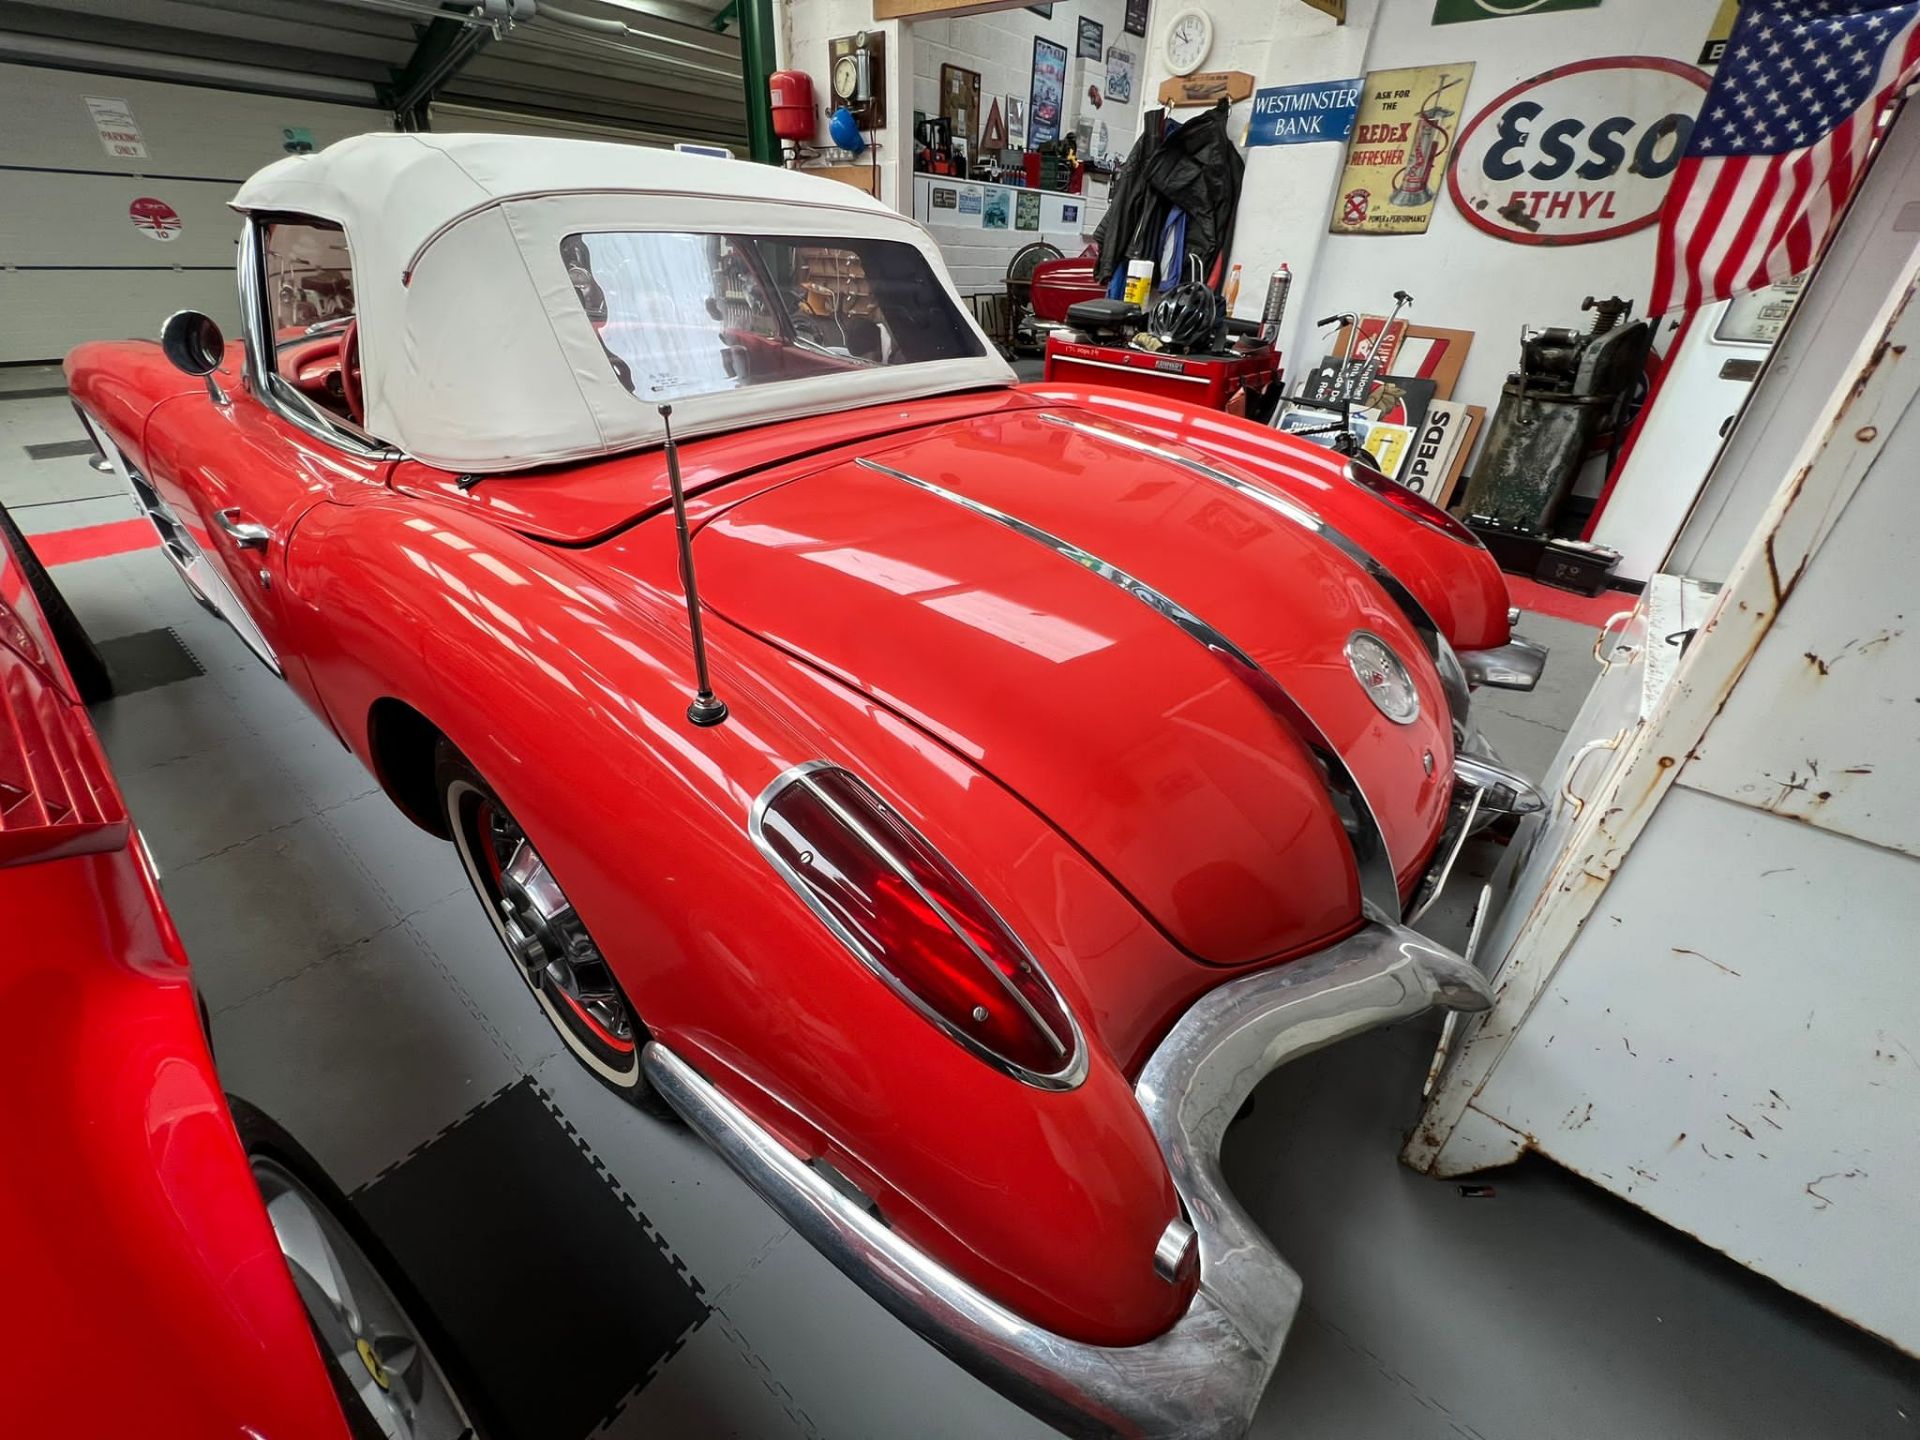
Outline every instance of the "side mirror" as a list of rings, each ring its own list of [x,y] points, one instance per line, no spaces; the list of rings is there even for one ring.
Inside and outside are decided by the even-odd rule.
[[[160,339],[163,351],[171,363],[186,374],[205,377],[219,367],[224,355],[224,338],[218,324],[202,312],[184,310],[172,314],[164,324]]]

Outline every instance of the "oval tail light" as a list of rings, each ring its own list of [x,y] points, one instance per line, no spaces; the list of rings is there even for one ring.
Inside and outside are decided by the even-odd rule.
[[[776,869],[847,948],[911,1006],[965,1047],[1027,1084],[1058,1089],[1076,1085],[1086,1072],[1085,1045],[1065,1005],[1035,959],[988,903],[934,847],[862,781],[841,767],[820,762],[790,770],[774,781],[755,804],[750,826],[754,840]]]

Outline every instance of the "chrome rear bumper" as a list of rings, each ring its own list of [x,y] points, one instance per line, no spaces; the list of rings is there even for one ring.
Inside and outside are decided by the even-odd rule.
[[[1169,1331],[1138,1347],[1092,1346],[1049,1333],[1016,1316],[926,1256],[769,1134],[664,1045],[649,1042],[642,1055],[646,1074],[659,1093],[801,1234],[898,1318],[988,1385],[1070,1434],[1221,1439],[1243,1435],[1262,1396],[1300,1301],[1301,1281],[1226,1189],[1219,1160],[1225,1130],[1260,1079],[1282,1064],[1353,1034],[1440,1007],[1477,1012],[1491,1004],[1486,980],[1460,958],[1403,927],[1376,922],[1317,955],[1238,979],[1209,992],[1180,1019],[1146,1064],[1135,1089],[1199,1240],[1200,1285],[1186,1314]]]
[[[1459,659],[1471,684],[1530,692],[1537,685],[1549,652],[1545,647],[1514,635],[1506,645],[1484,650],[1459,651]]]

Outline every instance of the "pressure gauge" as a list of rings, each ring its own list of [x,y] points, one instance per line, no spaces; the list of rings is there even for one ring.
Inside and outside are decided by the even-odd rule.
[[[859,65],[855,54],[844,54],[835,61],[832,71],[832,89],[836,98],[844,103],[855,101],[859,78]]]
[[[1213,24],[1209,15],[1201,9],[1189,8],[1175,15],[1167,31],[1164,43],[1164,55],[1168,69],[1173,75],[1182,76],[1192,73],[1204,62],[1210,50],[1213,38]]]

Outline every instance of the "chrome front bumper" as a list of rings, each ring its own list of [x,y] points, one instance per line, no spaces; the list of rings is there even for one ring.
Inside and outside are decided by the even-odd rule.
[[[1084,1344],[1045,1331],[1013,1314],[926,1256],[769,1134],[664,1045],[652,1041],[642,1053],[647,1076],[658,1092],[804,1237],[895,1316],[984,1382],[1071,1435],[1210,1439],[1243,1435],[1262,1396],[1300,1302],[1302,1283],[1225,1187],[1219,1153],[1227,1127],[1261,1079],[1282,1064],[1356,1033],[1440,1007],[1478,1012],[1491,1004],[1487,981],[1462,959],[1401,926],[1375,922],[1324,952],[1221,985],[1188,1010],[1149,1059],[1135,1089],[1198,1238],[1200,1284],[1186,1313],[1169,1331],[1140,1346],[1113,1348]]]

